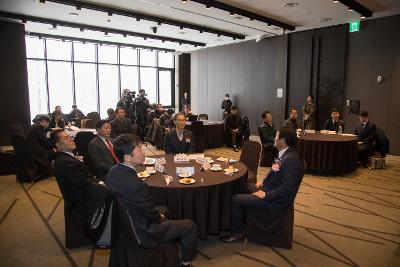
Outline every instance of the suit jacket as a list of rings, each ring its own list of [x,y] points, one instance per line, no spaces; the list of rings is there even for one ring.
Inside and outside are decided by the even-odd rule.
[[[269,208],[271,215],[276,216],[282,215],[293,202],[295,198],[304,174],[304,166],[297,153],[294,148],[290,148],[280,157],[280,167],[278,171],[271,170],[267,175],[263,182],[262,189],[266,194],[265,200]]]
[[[61,118],[57,123],[58,123],[57,127],[60,127],[58,128],[64,129],[65,127],[65,122],[63,118]],[[52,118],[49,124],[49,128],[56,128],[56,123],[56,122],[54,118]]]
[[[32,124],[28,130],[26,138],[27,143],[29,147],[29,150],[32,156],[36,163],[40,164],[42,166],[47,166],[49,163],[49,156],[54,153],[52,149],[52,146],[46,136],[45,129],[41,125],[37,124]]]
[[[106,184],[112,189],[120,194],[123,200],[126,205],[133,224],[137,231],[140,240],[147,246],[153,246],[159,241],[167,230],[169,226],[168,224],[161,223],[161,219],[159,211],[154,206],[147,183],[143,181],[137,176],[137,172],[132,168],[122,164],[118,164],[111,168],[106,177]]]
[[[110,151],[107,146],[101,138],[101,137],[97,136],[93,139],[92,139],[88,145],[88,152],[92,163],[95,169],[95,173],[97,178],[104,180],[109,169],[116,164],[116,163]]]
[[[296,119],[296,121],[292,121],[290,118],[289,116],[289,118],[285,120],[283,125],[284,127],[288,127],[292,128],[296,130],[296,129],[301,128],[300,125]]]
[[[192,132],[186,129],[183,129],[183,136],[182,141],[179,140],[176,129],[174,129],[165,135],[164,142],[164,149],[166,154],[192,153],[196,152],[195,151],[195,144],[194,137]]]
[[[372,145],[373,142],[375,138],[376,132],[376,128],[375,124],[371,122],[368,119],[368,121],[365,126],[365,127],[360,123],[359,122],[355,130],[355,135],[357,135],[358,139],[358,141],[363,143],[364,144],[368,144]]]
[[[232,114],[228,116],[225,121],[225,128],[230,132],[234,129],[239,129],[239,133],[241,133],[244,127],[242,118],[241,117],[239,114],[235,115],[232,115]]]
[[[264,148],[265,147],[273,147],[274,143],[275,136],[276,134],[276,130],[274,124],[270,125],[265,123],[263,123],[258,129],[260,137],[261,142]]]
[[[333,119],[328,119],[325,123],[324,130],[334,131],[338,132],[339,130],[339,126],[343,127],[342,128],[342,131],[344,131],[344,121],[339,119],[338,121],[334,123],[332,120]]]
[[[114,119],[114,120],[110,122],[111,128],[112,128],[111,133],[111,137],[114,138],[115,138],[122,134],[132,134],[133,132],[133,127],[131,122],[130,119],[125,118],[124,120],[120,121],[118,119]]]
[[[86,194],[91,183],[96,183],[99,181],[95,178],[94,178],[84,163],[76,159],[72,156],[66,153],[62,152],[57,152],[55,158],[54,163],[54,167],[56,179],[61,192],[65,200],[69,202],[79,210],[82,211],[83,207],[86,202]]]

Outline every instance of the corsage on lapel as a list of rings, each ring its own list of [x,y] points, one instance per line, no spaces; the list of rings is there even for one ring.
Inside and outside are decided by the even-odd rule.
[[[185,139],[186,143],[190,143],[191,141],[191,139],[187,137]]]
[[[271,168],[273,170],[271,171],[278,172],[280,170],[281,162],[280,160],[276,159],[273,164]]]

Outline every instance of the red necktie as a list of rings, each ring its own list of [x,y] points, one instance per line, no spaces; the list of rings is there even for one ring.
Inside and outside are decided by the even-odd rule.
[[[112,156],[117,164],[119,163],[119,161],[114,152],[113,147],[111,143],[108,139],[106,139],[106,143],[108,147],[108,149],[109,149]]]

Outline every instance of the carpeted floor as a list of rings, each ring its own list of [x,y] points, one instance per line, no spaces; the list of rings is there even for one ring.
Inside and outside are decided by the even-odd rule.
[[[359,169],[348,175],[338,177],[305,175],[295,202],[295,219],[293,248],[289,250],[266,247],[249,242],[231,245],[219,243],[217,237],[211,236],[205,241],[198,240],[198,255],[194,265],[199,266],[369,266],[373,267],[390,266],[400,266],[400,157],[388,156],[386,160],[387,170],[375,170]],[[94,250],[90,248],[67,250],[64,246],[64,231],[63,200],[54,178],[31,184],[17,184],[14,176],[1,176],[0,181],[0,266],[58,266],[108,266],[109,251]],[[225,148],[206,150],[206,155],[217,156],[223,155],[237,160],[240,154]],[[149,146],[146,153],[150,156],[164,153]],[[268,171],[268,168],[259,168],[258,179],[262,179]]]

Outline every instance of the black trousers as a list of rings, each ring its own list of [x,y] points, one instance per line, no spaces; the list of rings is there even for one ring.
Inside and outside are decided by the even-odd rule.
[[[358,146],[358,160],[362,162],[362,163],[366,163],[371,155],[372,155],[373,150],[372,145],[368,144],[361,144],[359,145]]]
[[[180,246],[181,256],[181,260],[184,262],[189,262],[193,261],[196,256],[197,250],[196,252],[197,234],[196,226],[193,221],[185,219],[183,220],[167,220],[161,223],[168,225],[167,230],[161,239],[157,240],[157,244],[159,244],[168,241],[177,240]],[[144,247],[151,247],[146,245],[146,241],[142,239]]]
[[[231,230],[234,233],[239,233],[243,232],[246,213],[245,212],[247,208],[249,208],[264,211],[264,212],[269,210],[268,206],[265,200],[251,194],[260,190],[253,184],[245,184],[241,189],[242,194],[237,194],[232,197],[232,204],[231,223],[232,221]]]

